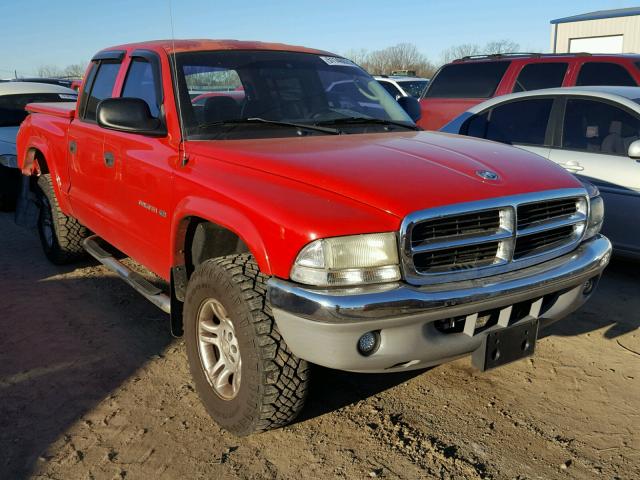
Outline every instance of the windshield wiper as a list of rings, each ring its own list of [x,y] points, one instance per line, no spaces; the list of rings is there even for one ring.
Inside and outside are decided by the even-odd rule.
[[[234,126],[246,124],[263,124],[276,125],[290,128],[294,128],[320,132],[328,134],[338,135],[342,133],[340,130],[332,128],[319,126],[314,124],[303,124],[265,119],[258,117],[251,117],[253,118],[234,119],[224,120],[213,122],[205,123],[198,126],[198,129],[205,129],[218,126]]]
[[[334,119],[321,121],[314,124],[319,126],[328,125],[360,124],[394,125],[412,130],[421,130],[421,128],[416,125],[409,124],[401,122],[370,117],[345,117]]]

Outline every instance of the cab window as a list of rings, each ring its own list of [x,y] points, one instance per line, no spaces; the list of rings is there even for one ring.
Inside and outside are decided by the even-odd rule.
[[[120,68],[120,63],[104,61],[101,61],[92,68],[92,74],[95,70],[95,77],[91,83],[87,82],[90,87],[90,90],[86,100],[86,105],[84,111],[83,119],[95,122],[97,106],[100,101],[107,98],[111,98],[116,78]]]
[[[148,105],[152,116],[158,118],[160,111],[159,85],[152,66],[150,62],[142,58],[134,58],[131,63],[128,71],[121,97],[128,97],[139,98],[145,101]]]
[[[510,63],[506,61],[491,61],[489,62],[455,63],[444,66],[430,83],[425,94],[425,98],[488,98],[493,96]]]

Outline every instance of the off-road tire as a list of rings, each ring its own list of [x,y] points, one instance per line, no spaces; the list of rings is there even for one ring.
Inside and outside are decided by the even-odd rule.
[[[250,254],[239,254],[207,260],[197,267],[188,284],[183,313],[186,345],[190,368],[197,391],[208,413],[221,427],[238,436],[243,436],[284,426],[291,422],[303,407],[307,393],[309,367],[307,362],[296,357],[288,348],[279,332],[266,297],[266,282],[268,277],[263,274]],[[222,304],[234,326],[242,361],[241,380],[237,395],[230,400],[222,400],[208,381],[199,353],[198,316],[201,306],[211,297]]]
[[[51,262],[57,265],[70,264],[87,256],[81,242],[90,234],[89,230],[72,217],[64,214],[60,209],[53,186],[50,174],[43,174],[37,178],[37,194],[40,205],[40,211],[38,219],[38,232],[45,255]]]

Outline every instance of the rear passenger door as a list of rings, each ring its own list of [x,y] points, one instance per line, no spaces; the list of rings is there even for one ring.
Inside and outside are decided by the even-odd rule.
[[[76,115],[69,128],[68,137],[68,145],[70,172],[70,200],[74,215],[90,229],[102,235],[108,235],[112,230],[113,213],[111,205],[113,192],[111,188],[117,172],[105,163],[103,147],[105,132],[96,122],[96,111],[98,103],[103,99],[112,97],[124,53],[123,51],[105,51],[93,58]]]
[[[590,98],[567,98],[559,131],[559,144],[551,150],[550,159],[599,187],[605,201],[605,213],[604,233],[612,239],[616,247],[628,250],[640,250],[640,222],[638,218],[640,210],[640,163],[628,157],[628,146],[634,141],[640,138],[640,118],[638,114],[620,105]]]
[[[461,130],[462,134],[510,144],[548,158],[550,149],[552,132],[549,124],[554,104],[554,99],[550,97],[536,97],[522,100],[517,100],[498,105],[472,117],[466,121]]]

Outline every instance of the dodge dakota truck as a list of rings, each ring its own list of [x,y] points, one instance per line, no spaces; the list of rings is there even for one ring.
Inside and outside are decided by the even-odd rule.
[[[169,314],[173,334],[183,335],[193,380],[204,405],[217,424],[240,436],[289,424],[303,406],[309,383],[309,364],[356,372],[394,372],[426,368],[467,355],[483,371],[533,354],[539,329],[569,314],[588,300],[609,260],[611,245],[599,232],[604,215],[601,196],[546,159],[510,146],[448,134],[423,132],[416,125],[416,99],[397,102],[377,81],[351,61],[331,53],[286,45],[236,41],[182,40],[149,42],[111,47],[96,54],[88,67],[77,103],[31,104],[18,136],[18,163],[39,206],[38,229],[46,258],[57,264],[72,262],[87,252],[115,272],[150,301]],[[156,278],[133,266],[137,263]]]

